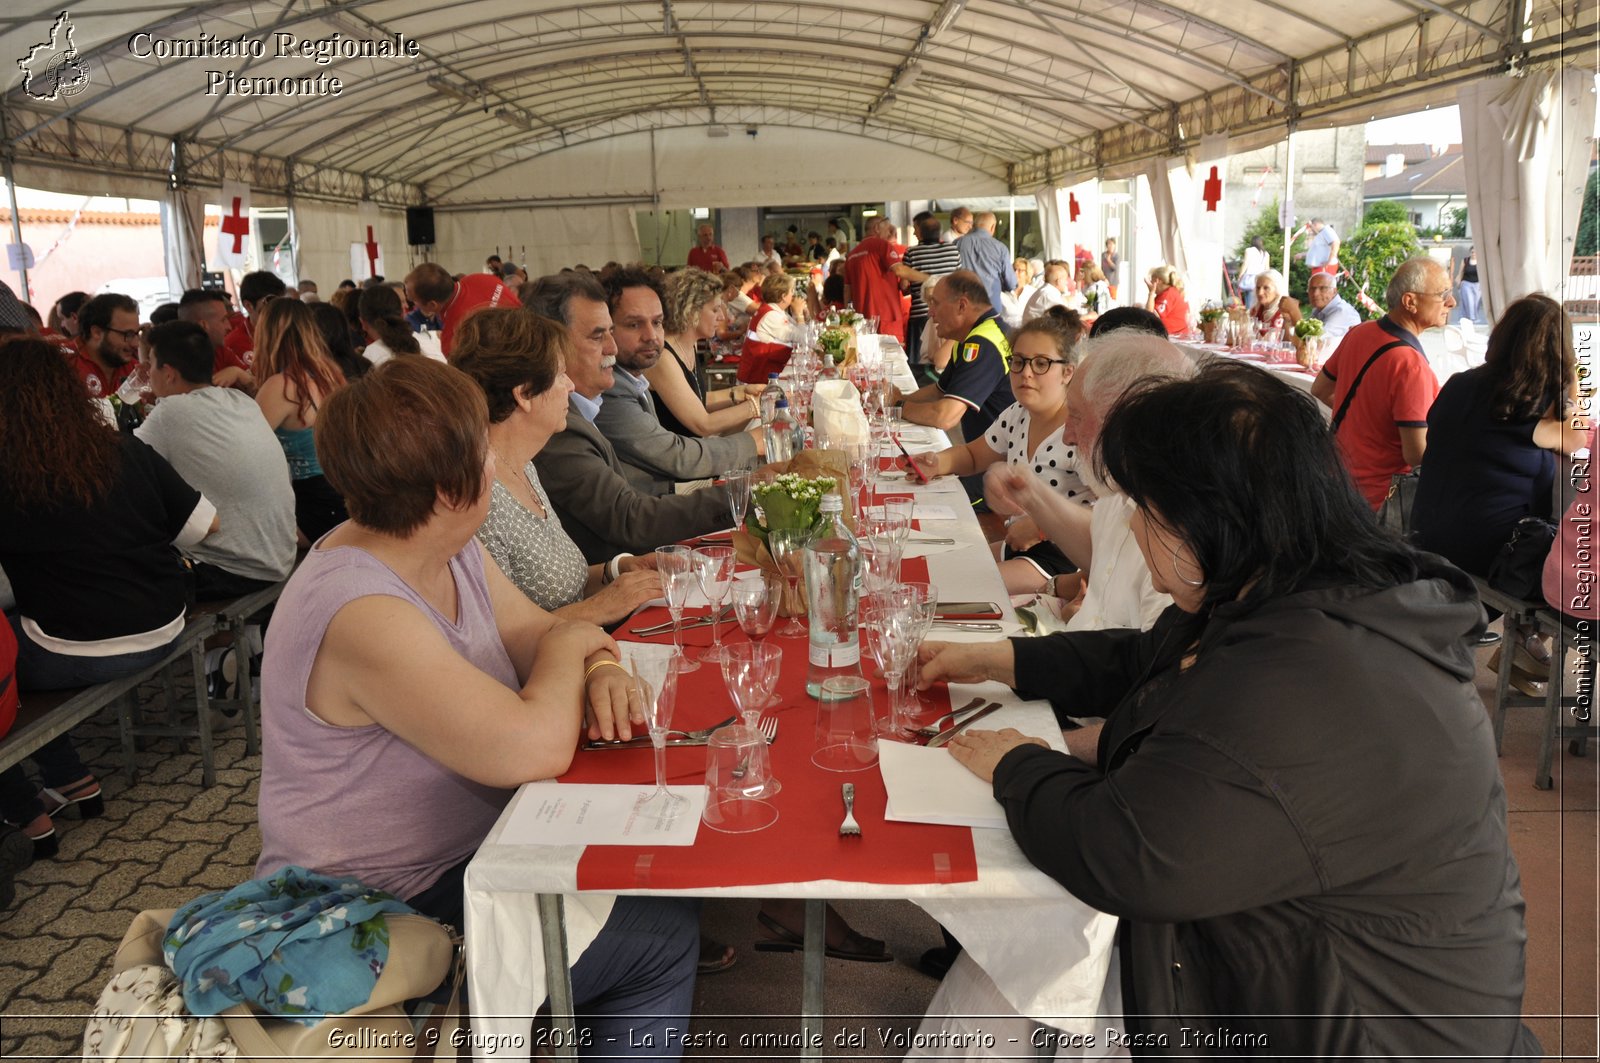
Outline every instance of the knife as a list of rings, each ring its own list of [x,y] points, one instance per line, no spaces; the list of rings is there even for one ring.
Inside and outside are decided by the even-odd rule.
[[[938,545],[954,545],[956,541],[954,538],[934,537],[914,537],[906,539],[908,543],[915,544]]]
[[[997,701],[974,713],[961,722],[942,732],[927,742],[928,747],[941,747],[957,734],[966,728],[1003,707]]]
[[[664,623],[645,628],[637,628],[632,631],[631,635],[642,637],[651,637],[657,635],[671,633],[673,629],[673,624],[670,620]],[[684,621],[681,627],[685,630],[697,627],[710,626],[714,620],[708,615]],[[731,607],[725,606],[721,612],[721,619],[727,620],[732,612]]]
[[[651,748],[652,744],[651,739],[646,735],[626,741],[613,741],[595,740],[586,742],[584,748],[590,750],[645,748]],[[708,745],[708,737],[693,739],[679,739],[669,740],[664,743],[667,748],[680,747],[703,747]]]

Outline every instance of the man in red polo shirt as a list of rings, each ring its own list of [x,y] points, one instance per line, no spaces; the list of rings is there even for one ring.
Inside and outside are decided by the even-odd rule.
[[[451,352],[455,329],[472,312],[485,307],[519,307],[521,303],[514,291],[495,277],[485,274],[463,275],[458,281],[437,264],[424,262],[406,275],[405,282],[406,296],[424,316],[440,318],[441,324],[440,340],[443,353],[448,358]]]
[[[255,388],[255,380],[243,356],[228,349],[227,340],[232,333],[229,301],[225,293],[202,289],[191,289],[184,292],[178,303],[178,320],[200,325],[214,347],[213,382],[219,386],[236,387],[253,395]]]
[[[92,395],[109,398],[136,367],[139,346],[140,324],[138,304],[129,296],[113,293],[103,293],[90,300],[79,313],[80,337],[76,343],[72,365]]]
[[[724,249],[714,243],[714,227],[708,223],[702,223],[697,230],[697,245],[689,250],[687,262],[689,266],[713,273],[720,274],[730,269],[729,260]]]
[[[235,365],[248,369],[253,363],[254,350],[253,329],[255,321],[269,299],[285,296],[287,288],[283,280],[271,271],[256,271],[247,274],[242,278],[238,289],[239,299],[246,312],[246,321],[235,325],[225,339],[219,365]]]
[[[881,216],[873,219],[867,230],[867,236],[852,248],[845,263],[846,300],[865,316],[879,318],[878,333],[893,336],[904,344],[907,316],[900,286],[901,277],[913,282],[922,276],[901,263],[905,249],[892,242],[893,224]]]

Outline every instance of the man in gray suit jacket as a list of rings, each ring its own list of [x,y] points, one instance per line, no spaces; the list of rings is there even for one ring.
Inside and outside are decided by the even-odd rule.
[[[661,424],[644,374],[660,360],[664,345],[663,294],[658,280],[641,268],[612,269],[603,278],[617,352],[614,384],[606,390],[594,424],[613,446],[631,484],[651,495],[672,494],[676,483],[714,477],[728,470],[749,467],[765,444],[760,429],[729,436],[700,437],[672,432]]]
[[[602,396],[614,383],[615,344],[604,290],[590,274],[574,272],[539,279],[526,305],[565,324],[570,342],[566,370],[573,384],[565,430],[554,436],[534,459],[538,475],[564,527],[590,563],[604,563],[620,552],[645,553],[653,548],[727,527],[731,523],[726,488],[712,487],[684,495],[651,495],[632,486],[611,444],[592,422],[603,405]]]

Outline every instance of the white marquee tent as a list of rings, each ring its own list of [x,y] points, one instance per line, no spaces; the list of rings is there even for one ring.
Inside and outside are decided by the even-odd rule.
[[[1462,87],[1511,74],[1546,78],[1563,66],[1593,74],[1600,32],[1593,0],[1350,0],[1334,5],[1267,0],[889,0],[853,6],[823,0],[590,2],[479,0],[224,0],[209,2],[90,0],[72,5],[63,26],[59,1],[16,0],[0,19],[0,53],[22,68],[3,97],[3,160],[12,185],[162,199],[190,225],[224,180],[249,183],[256,205],[290,205],[303,270],[341,274],[360,220],[389,248],[405,245],[404,206],[431,205],[437,214],[436,258],[473,263],[485,245],[528,244],[534,267],[636,254],[633,209],[901,200],[1039,193],[1055,247],[1071,238],[1067,203],[1092,197],[1098,178],[1170,174],[1173,194],[1199,195],[1179,164],[1281,140],[1291,129],[1330,126],[1452,101]],[[192,279],[199,265],[174,223],[166,234],[177,276]]]

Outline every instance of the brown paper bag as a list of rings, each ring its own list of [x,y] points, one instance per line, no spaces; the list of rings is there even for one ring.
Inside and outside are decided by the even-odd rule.
[[[836,486],[832,494],[848,497],[849,463],[847,455],[838,451],[811,449],[798,454],[776,472],[794,474],[811,480],[826,476],[834,479]],[[738,562],[756,566],[766,572],[780,577],[784,575],[768,550],[757,537],[740,527],[733,532],[732,541]],[[780,612],[785,617],[807,615],[807,603],[799,558],[791,559],[790,576],[796,577],[794,584],[786,588]],[[856,527],[856,518],[851,506],[847,505],[844,512],[845,523],[854,531]]]

